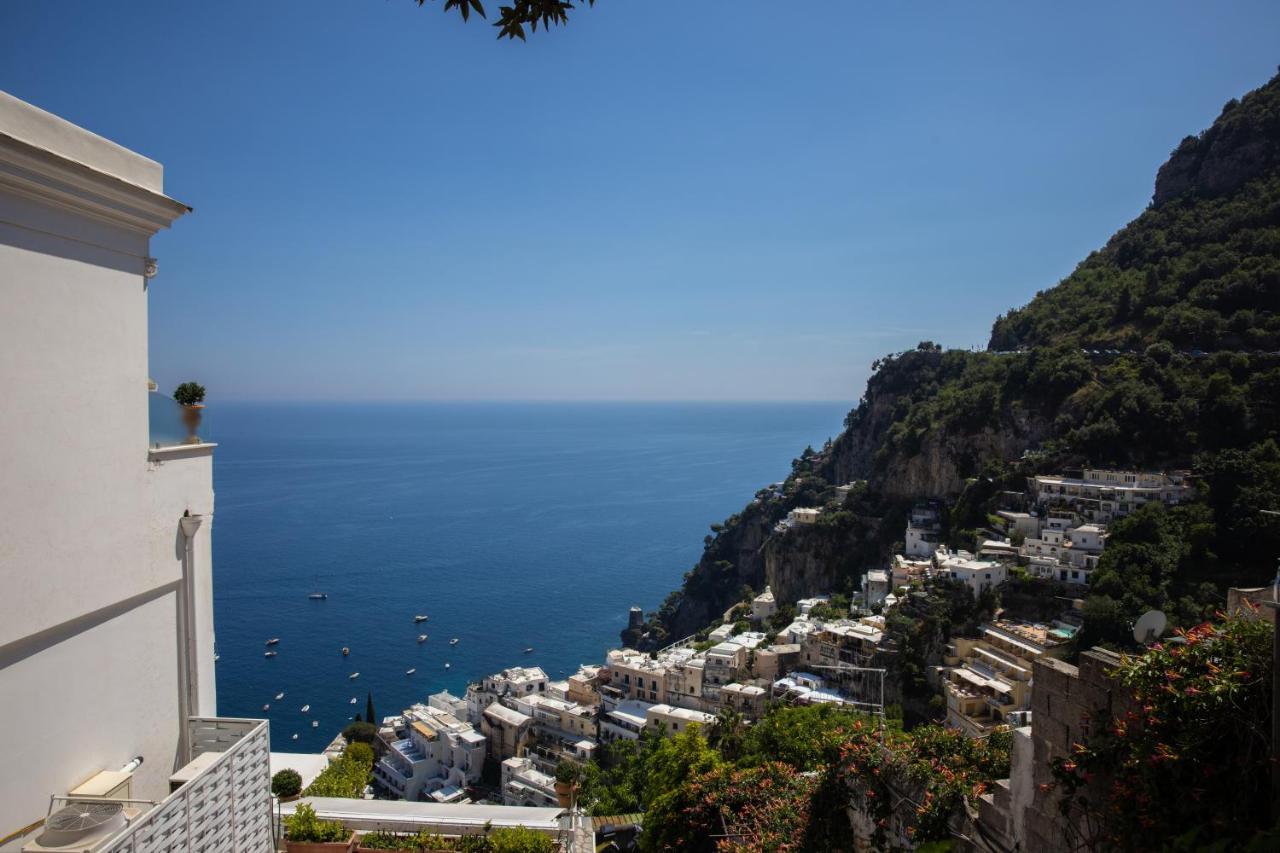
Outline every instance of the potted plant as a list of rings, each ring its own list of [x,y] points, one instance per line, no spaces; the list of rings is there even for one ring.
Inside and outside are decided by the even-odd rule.
[[[189,381],[179,385],[172,394],[173,398],[183,410],[181,419],[188,430],[188,436],[185,443],[198,444],[201,440],[196,433],[201,422],[204,398],[206,392],[205,387],[195,382]]]
[[[348,853],[353,849],[356,837],[354,832],[348,832],[341,822],[320,820],[308,803],[301,803],[293,815],[285,818],[286,852],[291,853]]]
[[[273,775],[271,785],[272,792],[283,802],[295,800],[299,797],[302,787],[302,780],[300,774],[293,769],[285,768]]]
[[[559,806],[563,808],[571,807],[577,784],[581,777],[582,771],[577,762],[566,759],[558,764],[555,771],[555,790]]]

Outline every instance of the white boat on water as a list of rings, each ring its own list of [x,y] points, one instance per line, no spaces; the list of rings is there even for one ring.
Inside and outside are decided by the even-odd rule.
[[[292,735],[292,740],[297,740],[299,737],[299,735],[295,733],[295,734]]]
[[[307,713],[310,709],[310,705],[309,704],[305,704],[301,709],[302,714],[303,713]]]
[[[421,634],[416,637],[418,643],[420,644],[428,640],[428,634]]]
[[[262,709],[265,713],[266,712],[270,710],[270,705],[265,703]]]
[[[264,657],[271,658],[277,656],[278,654],[276,651],[273,650],[264,652]]]
[[[451,668],[451,663],[446,662],[443,667],[447,669]]]
[[[357,678],[360,674],[358,671],[353,673],[348,677],[353,680]]]
[[[459,638],[455,638],[450,639],[450,645],[456,645],[460,642]]]
[[[319,722],[317,721],[313,721],[312,723],[312,727],[314,728],[318,728],[319,724]]]
[[[524,654],[530,654],[534,651],[533,647],[526,647],[524,650]]]
[[[322,592],[314,592],[310,594],[309,593],[308,598],[312,600],[327,600],[327,594]]]
[[[266,641],[265,645],[270,646],[278,644],[280,642],[279,638],[271,638]]]
[[[285,695],[286,694],[282,691],[275,696],[275,700],[279,701],[283,699]]]
[[[416,672],[416,668],[411,668],[406,671],[406,675],[410,676],[414,674]]]
[[[429,617],[426,615],[415,615],[414,620],[415,624],[427,621]]]
[[[349,702],[349,704],[353,705],[357,704],[357,699],[356,697],[352,697]]]

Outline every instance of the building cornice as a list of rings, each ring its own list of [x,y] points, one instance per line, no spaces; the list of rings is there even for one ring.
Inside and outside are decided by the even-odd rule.
[[[191,210],[188,206],[165,195],[129,182],[4,133],[0,131],[0,189],[38,200],[150,236]]]

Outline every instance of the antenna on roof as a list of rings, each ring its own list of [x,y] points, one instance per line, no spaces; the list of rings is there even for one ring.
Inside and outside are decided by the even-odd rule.
[[[1135,641],[1144,646],[1153,642],[1161,636],[1167,624],[1167,619],[1164,613],[1158,610],[1151,610],[1142,615],[1135,624],[1133,634]]]

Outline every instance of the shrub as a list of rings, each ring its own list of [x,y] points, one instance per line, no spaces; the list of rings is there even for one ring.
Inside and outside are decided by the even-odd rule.
[[[356,799],[361,798],[371,775],[373,762],[372,750],[364,744],[351,744],[341,757],[324,769],[304,792],[305,796],[325,796]]]
[[[295,770],[286,768],[276,773],[272,778],[271,787],[272,793],[279,797],[291,797],[300,793],[302,786],[302,780],[300,774]]]
[[[180,384],[174,391],[172,397],[179,405],[186,406],[191,406],[199,404],[205,399],[206,389],[202,385],[189,381]]]
[[[490,850],[494,853],[551,853],[556,848],[551,838],[541,833],[522,826],[512,828],[505,828],[494,831],[489,837]]]
[[[372,747],[367,743],[356,741],[349,744],[344,751],[344,755],[362,764],[366,764],[370,766],[374,763],[375,757]]]
[[[310,804],[303,803],[299,805],[294,815],[285,818],[286,837],[291,841],[320,843],[327,842],[339,842],[347,840],[351,836],[340,822],[319,820]]]
[[[417,848],[416,839],[412,836],[378,830],[362,835],[359,841],[359,847],[380,850],[412,850]]]
[[[567,783],[571,784],[577,782],[581,778],[582,772],[582,768],[577,762],[570,760],[563,760],[557,766],[555,772],[555,781],[561,783]]]
[[[350,743],[354,743],[358,742],[372,745],[375,741],[377,737],[377,728],[374,724],[367,722],[354,722],[346,726],[342,731],[343,737]]]

